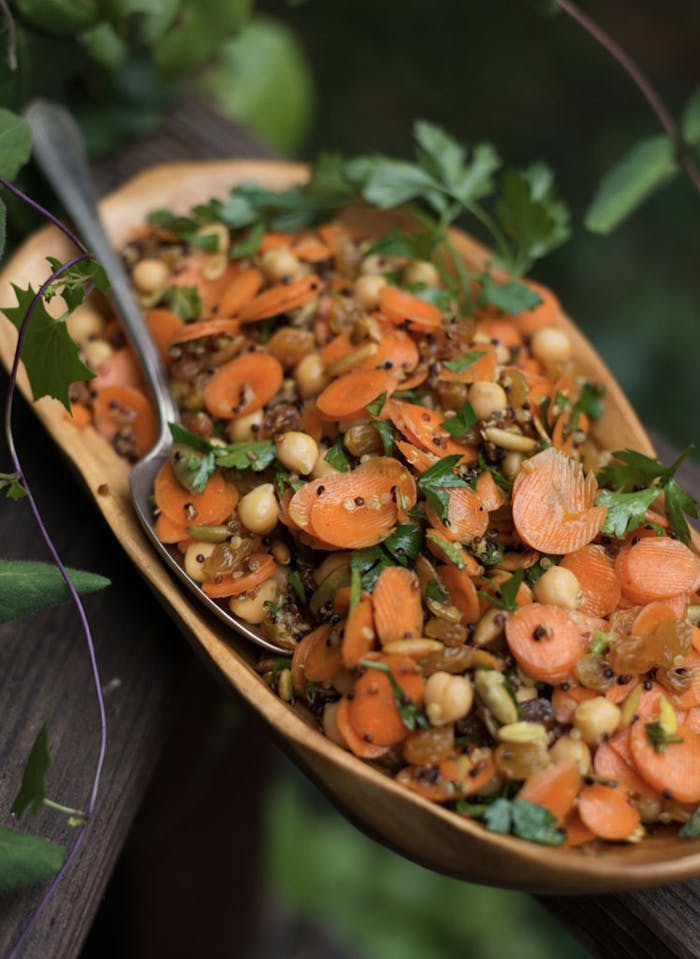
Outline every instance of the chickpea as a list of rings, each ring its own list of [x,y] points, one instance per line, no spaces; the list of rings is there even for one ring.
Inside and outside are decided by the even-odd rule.
[[[319,455],[310,474],[309,474],[312,479],[316,479],[338,474],[340,471],[335,467],[324,459],[327,452],[327,448],[323,446],[319,448]]]
[[[337,553],[330,553],[319,565],[314,575],[317,584],[321,584],[332,572],[344,566],[349,566],[351,554],[348,552],[339,552]]]
[[[572,346],[568,335],[563,331],[555,327],[544,327],[535,332],[531,341],[531,351],[535,357],[546,365],[565,362],[570,359],[572,352]]]
[[[432,725],[437,726],[457,721],[468,714],[473,702],[473,690],[471,682],[466,676],[452,675],[446,672],[439,671],[432,674],[427,681],[425,689],[425,697],[426,713]]]
[[[278,506],[273,483],[264,483],[254,489],[241,498],[238,507],[238,515],[241,522],[250,532],[262,535],[270,533],[278,523]]]
[[[69,334],[78,345],[83,346],[90,340],[100,336],[105,326],[104,318],[98,312],[88,305],[80,305],[67,317],[66,324]]]
[[[648,796],[642,795],[637,798],[637,805],[639,810],[641,821],[646,824],[656,822],[659,818],[662,811],[662,804],[660,800],[653,796]]]
[[[95,371],[113,355],[114,351],[110,344],[106,340],[100,339],[93,339],[86,343],[83,349],[83,357],[87,365]]]
[[[604,697],[600,696],[584,701],[578,705],[574,714],[573,723],[574,727],[578,729],[584,741],[590,745],[598,744],[610,735],[617,729],[620,718],[620,709]]]
[[[263,422],[263,410],[256,411],[231,421],[227,424],[226,431],[229,439],[233,442],[240,442],[255,439]]]
[[[580,738],[575,738],[569,735],[564,735],[559,738],[549,750],[550,759],[555,763],[572,762],[577,764],[581,775],[586,775],[590,771],[592,763],[590,747]]]
[[[328,381],[319,352],[313,352],[304,357],[296,367],[294,373],[294,377],[297,389],[302,399],[308,399],[318,394],[327,385]]]
[[[150,294],[165,286],[170,276],[170,268],[163,260],[152,258],[146,258],[137,262],[132,271],[132,281],[139,291],[144,294]]]
[[[279,566],[289,565],[291,561],[291,554],[289,548],[285,542],[281,540],[277,540],[271,544],[271,552],[276,562]]]
[[[347,748],[347,744],[341,734],[337,724],[337,718],[338,702],[334,702],[325,704],[322,720],[324,732],[329,739],[342,747]]]
[[[273,249],[266,251],[261,258],[261,267],[267,279],[273,282],[278,282],[297,275],[301,264],[297,257],[287,248],[281,247],[282,248]]]
[[[363,258],[360,269],[362,275],[374,275],[381,274],[391,269],[391,264],[388,258],[378,254],[374,254]]]
[[[319,456],[319,448],[315,440],[307,434],[299,431],[288,431],[275,440],[277,458],[286,468],[300,475],[306,475],[311,472]]]
[[[264,604],[268,602],[274,602],[276,598],[279,584],[275,578],[270,578],[250,593],[238,597],[234,597],[230,600],[229,607],[232,613],[250,624],[257,625],[263,622],[267,614],[267,610]]]
[[[185,571],[191,579],[198,583],[202,583],[206,578],[204,571],[204,564],[214,551],[217,543],[209,542],[202,542],[198,541],[190,544],[187,548],[184,557],[184,563]]]
[[[546,605],[552,605],[570,609],[576,609],[580,606],[582,599],[581,589],[578,580],[572,571],[560,566],[552,566],[536,581],[533,592],[536,601]]]
[[[386,285],[387,281],[381,274],[365,274],[357,279],[354,284],[354,296],[362,308],[368,311],[372,311],[378,306],[380,290]]]
[[[403,271],[402,278],[405,283],[410,284],[419,284],[431,287],[438,287],[440,279],[439,274],[435,266],[427,261],[415,260],[408,263]]]
[[[519,472],[522,465],[523,459],[522,453],[512,451],[507,452],[501,463],[500,467],[503,474],[509,481],[514,481]]]
[[[478,419],[483,420],[489,419],[494,413],[503,411],[508,404],[506,393],[500,385],[494,382],[484,380],[480,380],[469,386],[468,399]]]

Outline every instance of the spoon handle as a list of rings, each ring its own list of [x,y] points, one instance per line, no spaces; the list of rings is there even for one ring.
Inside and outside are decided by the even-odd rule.
[[[144,325],[141,311],[133,296],[130,283],[120,257],[116,254],[105,233],[99,215],[96,196],[81,131],[71,114],[60,105],[46,100],[34,100],[23,113],[32,131],[34,158],[70,216],[87,247],[104,268],[111,282],[111,296],[126,330],[131,345],[141,361],[147,381],[153,395],[160,421],[160,434],[157,447],[171,441],[167,422],[177,422],[179,417],[168,387],[167,377],[159,355]]]

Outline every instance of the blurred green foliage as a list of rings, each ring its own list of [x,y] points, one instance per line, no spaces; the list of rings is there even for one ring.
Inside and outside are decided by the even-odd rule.
[[[452,959],[460,954],[484,959],[584,959],[588,954],[545,910],[524,894],[473,885],[438,875],[408,861],[363,836],[306,785],[300,777],[291,773],[280,776],[268,793],[265,820],[265,866],[268,879],[288,910],[321,923],[338,943],[357,959]]]

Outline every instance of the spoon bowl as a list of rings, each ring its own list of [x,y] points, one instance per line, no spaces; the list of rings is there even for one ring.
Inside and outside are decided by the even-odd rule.
[[[57,401],[42,398],[33,408],[59,446],[79,471],[115,535],[190,641],[265,720],[279,741],[316,784],[364,831],[411,859],[435,870],[467,880],[548,893],[599,893],[675,882],[700,874],[700,840],[683,840],[670,833],[649,837],[638,845],[615,846],[596,856],[560,847],[547,847],[486,831],[483,827],[421,798],[326,739],[306,717],[274,695],[254,670],[255,647],[218,621],[168,574],[134,512],[129,487],[129,467],[90,426],[78,431]],[[275,191],[303,181],[308,172],[300,165],[264,162],[228,161],[163,165],[139,175],[101,203],[101,212],[112,244],[118,249],[154,207],[167,207],[181,213],[215,195],[223,199],[234,184],[254,180]],[[597,429],[598,440],[610,449],[630,446],[650,455],[653,451],[650,441],[618,385],[581,332],[562,314],[557,322],[572,338],[577,363],[583,374],[606,387],[606,412]],[[25,285],[46,276],[45,255],[66,256],[68,244],[55,228],[46,228],[29,239],[0,274],[0,305],[13,302],[10,281]],[[489,252],[457,231],[451,238],[472,271],[482,272]],[[396,216],[360,209],[347,212],[347,219],[367,230],[385,231],[397,223]],[[16,337],[11,323],[0,323],[0,356],[9,366]],[[24,375],[19,384],[27,396],[31,396]]]

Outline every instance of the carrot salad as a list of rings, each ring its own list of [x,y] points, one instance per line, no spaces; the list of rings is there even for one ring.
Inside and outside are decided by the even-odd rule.
[[[578,374],[555,296],[534,282],[522,281],[534,305],[513,313],[483,301],[484,279],[471,280],[472,308],[466,308],[435,261],[372,252],[377,238],[353,232],[339,220],[294,232],[231,230],[219,221],[200,227],[206,250],[158,221],[142,229],[124,251],[149,329],[166,365],[181,413],[172,454],[154,483],[155,528],[202,589],[291,653],[291,659],[263,658],[257,668],[265,682],[339,744],[420,796],[484,822],[487,828],[546,843],[576,846],[605,841],[633,841],[670,823],[695,835],[700,794],[700,563],[690,544],[682,512],[694,508],[668,468],[636,452],[600,450],[592,434],[603,407],[602,389]],[[115,324],[86,306],[71,319],[72,330],[98,377],[73,395],[77,425],[91,421],[119,452],[136,461],[154,441],[157,423],[137,365]]]

